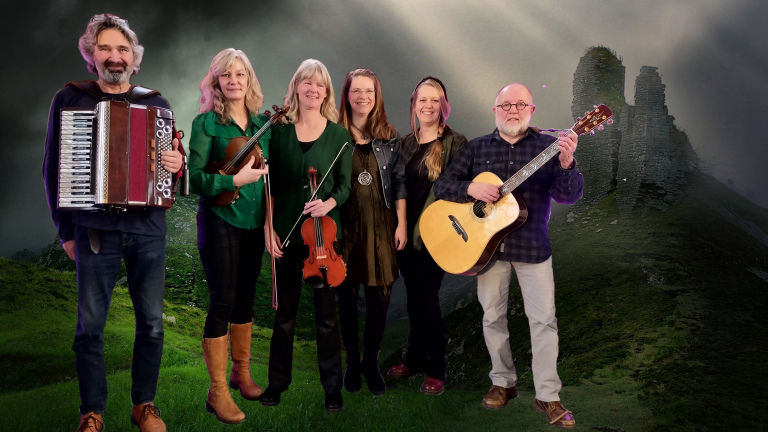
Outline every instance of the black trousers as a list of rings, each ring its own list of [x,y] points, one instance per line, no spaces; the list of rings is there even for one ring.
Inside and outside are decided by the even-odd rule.
[[[407,297],[407,306],[410,328],[406,353],[403,359],[403,363],[413,370],[419,372],[426,371],[427,376],[443,380],[446,374],[445,350],[446,346],[445,334],[438,295],[445,272],[437,265],[425,247],[420,251],[407,247],[399,253],[398,261],[404,281]]]
[[[217,338],[227,334],[229,323],[244,324],[253,321],[253,310],[256,282],[261,269],[265,243],[263,228],[245,229],[234,227],[209,210],[201,207],[197,215],[198,229],[198,248],[208,283],[210,302],[204,330],[204,338]]]
[[[268,375],[269,387],[279,391],[286,391],[292,380],[292,361],[294,334],[299,301],[301,290],[303,260],[306,255],[304,245],[290,245],[283,250],[284,256],[276,261],[277,289],[278,308],[276,312],[270,348],[269,368]],[[313,289],[318,363],[321,381],[326,394],[340,393],[342,387],[341,340],[336,308],[334,289],[328,286],[321,288]]]
[[[378,367],[378,355],[385,328],[387,311],[390,302],[391,286],[387,287],[364,285],[366,304],[362,363],[365,368]],[[354,370],[360,367],[361,362],[359,346],[360,344],[357,306],[360,288],[360,284],[348,281],[344,281],[336,290],[339,303],[339,316],[342,340],[347,354],[346,362],[348,367]]]

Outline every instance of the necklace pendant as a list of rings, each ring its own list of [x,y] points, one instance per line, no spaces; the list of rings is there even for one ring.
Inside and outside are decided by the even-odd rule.
[[[366,186],[370,185],[372,181],[372,177],[370,173],[366,170],[365,170],[358,175],[358,180],[359,184]]]

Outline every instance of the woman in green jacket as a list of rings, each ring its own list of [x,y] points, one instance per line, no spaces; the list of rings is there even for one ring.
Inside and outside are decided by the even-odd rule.
[[[329,216],[336,222],[337,239],[325,239],[326,245],[341,237],[341,227],[338,208],[346,201],[350,193],[351,160],[350,137],[347,130],[335,123],[337,113],[330,76],[325,66],[317,60],[309,59],[302,63],[290,82],[284,101],[286,113],[285,124],[274,128],[270,142],[270,169],[274,232],[273,243],[268,242],[267,248],[278,259],[275,265],[278,307],[276,312],[270,348],[268,387],[260,401],[265,406],[278,405],[281,393],[291,384],[292,357],[295,323],[301,286],[303,261],[307,256],[307,249],[300,235],[301,222],[308,217]],[[342,394],[341,342],[337,318],[334,289],[321,281],[309,281],[313,285],[318,361],[321,379],[325,392],[325,407],[328,412],[339,412],[343,407]],[[308,170],[311,166],[317,170],[317,184],[329,172],[315,199],[311,201]],[[302,220],[291,233],[292,228],[300,215]],[[331,166],[338,154],[338,160]]]
[[[255,285],[260,272],[265,243],[265,196],[263,175],[267,173],[267,169],[253,169],[251,161],[235,175],[225,175],[205,172],[204,167],[213,161],[221,161],[230,140],[242,136],[253,136],[269,119],[258,113],[264,99],[259,84],[250,61],[242,51],[231,48],[222,51],[213,58],[208,72],[200,83],[200,113],[193,121],[190,143],[189,169],[191,190],[201,196],[197,216],[199,252],[209,287],[210,303],[204,329],[203,350],[211,382],[206,402],[207,410],[215,414],[219,421],[232,424],[243,422],[246,416],[234,402],[227,387],[226,380],[228,339],[231,346],[233,365],[228,386],[238,390],[245,399],[258,400],[263,391],[250,377],[249,366]],[[214,198],[223,191],[233,191],[240,186],[239,197],[232,204],[220,206],[214,204]],[[268,154],[269,131],[261,139],[259,144],[266,158]]]

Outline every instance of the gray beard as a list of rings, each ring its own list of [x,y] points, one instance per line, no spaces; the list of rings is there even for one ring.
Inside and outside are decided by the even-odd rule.
[[[503,134],[513,138],[517,138],[522,136],[526,132],[528,128],[528,123],[524,123],[526,124],[521,124],[517,126],[509,126],[505,124],[498,126],[499,131]]]
[[[106,82],[114,85],[126,83],[130,77],[130,72],[126,70],[117,72],[110,71],[106,66],[100,65],[98,69],[100,73],[99,76]]]

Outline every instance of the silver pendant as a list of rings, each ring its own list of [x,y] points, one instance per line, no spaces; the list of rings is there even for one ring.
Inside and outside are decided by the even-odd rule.
[[[358,182],[362,185],[366,186],[370,185],[372,181],[372,177],[370,173],[365,170],[359,174],[358,177]]]

